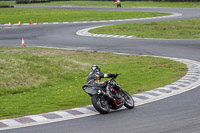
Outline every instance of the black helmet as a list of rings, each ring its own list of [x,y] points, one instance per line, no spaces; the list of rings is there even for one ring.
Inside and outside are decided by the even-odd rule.
[[[91,67],[91,71],[95,71],[100,72],[100,67],[99,67],[96,65],[92,65]]]

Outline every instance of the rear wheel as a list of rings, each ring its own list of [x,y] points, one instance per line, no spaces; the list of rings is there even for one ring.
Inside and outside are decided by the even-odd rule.
[[[135,105],[135,103],[131,95],[124,91],[123,94],[124,100],[125,98],[124,106],[129,109],[133,109]]]
[[[109,112],[110,111],[110,107],[107,101],[103,96],[99,95],[93,95],[92,98],[92,103],[95,109],[102,114],[105,114]]]

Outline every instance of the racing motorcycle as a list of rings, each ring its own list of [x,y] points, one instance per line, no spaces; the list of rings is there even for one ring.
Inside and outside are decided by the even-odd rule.
[[[106,87],[109,87],[110,89],[110,93],[109,97],[106,93],[106,88],[103,88],[92,85],[86,85],[82,86],[83,90],[88,94],[91,96],[91,100],[94,108],[99,112],[102,114],[105,114],[109,112],[111,108],[112,109],[115,110],[120,108],[124,105],[125,107],[129,109],[133,109],[135,105],[135,103],[133,99],[130,94],[127,93],[127,92],[120,88],[120,86],[116,83],[115,79],[116,79],[118,75],[116,75],[116,76],[109,80]]]

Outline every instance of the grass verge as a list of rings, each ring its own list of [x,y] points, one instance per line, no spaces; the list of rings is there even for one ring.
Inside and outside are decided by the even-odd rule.
[[[0,108],[0,119],[15,117],[52,111],[88,105],[91,104],[90,97],[82,90],[81,86],[86,84],[86,78],[90,71],[91,64],[99,64],[103,73],[121,73],[117,80],[117,81],[121,86],[123,88],[131,94],[133,94],[149,90],[169,84],[179,79],[186,74],[188,68],[184,64],[166,59],[151,57],[146,57],[134,55],[120,55],[109,53],[104,53],[81,51],[34,48],[29,47],[25,48],[17,47],[1,47],[0,50]]]
[[[156,22],[140,23],[124,24],[109,26],[99,28],[91,30],[89,31],[92,33],[101,34],[105,34],[124,35],[132,35],[136,36],[140,38],[156,38],[175,39],[193,39],[200,38],[200,19],[192,19],[188,20],[180,20],[170,21]]]
[[[0,8],[2,6],[6,6],[15,4],[15,2],[14,1],[10,2],[4,1],[0,1]]]
[[[200,7],[200,2],[163,2],[165,1],[161,2],[147,1],[126,1],[122,2],[122,7],[179,7],[183,8],[190,7]],[[65,6],[101,6],[114,7],[117,5],[112,1],[53,1],[50,3],[42,3],[38,4],[37,2],[37,5],[48,5]],[[34,5],[36,4],[31,4]]]
[[[10,9],[2,8],[4,9],[0,9],[0,23],[3,24],[8,23],[10,20],[12,24],[13,23],[18,23],[19,19],[21,22],[22,23],[29,23],[31,19],[35,23],[37,18],[39,21],[40,22],[62,22],[69,21],[67,22],[74,21],[83,21],[102,20],[112,20],[117,19],[136,18],[141,18],[150,17],[161,16],[170,15],[169,13],[141,12],[131,12],[121,11],[123,12],[117,11],[96,11],[82,10],[78,10],[58,9],[39,9],[29,8],[31,9],[23,8],[18,8]]]

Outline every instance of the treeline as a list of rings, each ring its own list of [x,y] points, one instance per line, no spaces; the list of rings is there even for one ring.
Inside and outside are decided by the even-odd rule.
[[[151,1],[164,2],[200,2],[200,0],[120,0],[123,1]],[[50,0],[53,1],[116,1],[114,0]]]
[[[16,4],[23,4],[36,3],[40,3],[51,2],[51,0],[16,0]]]
[[[149,1],[164,2],[200,2],[200,0],[120,0],[123,1]],[[23,0],[26,1],[31,1],[40,2],[40,1],[44,2],[49,1],[47,2],[54,1],[116,1],[114,0]],[[0,0],[1,1],[19,1],[17,0]]]

